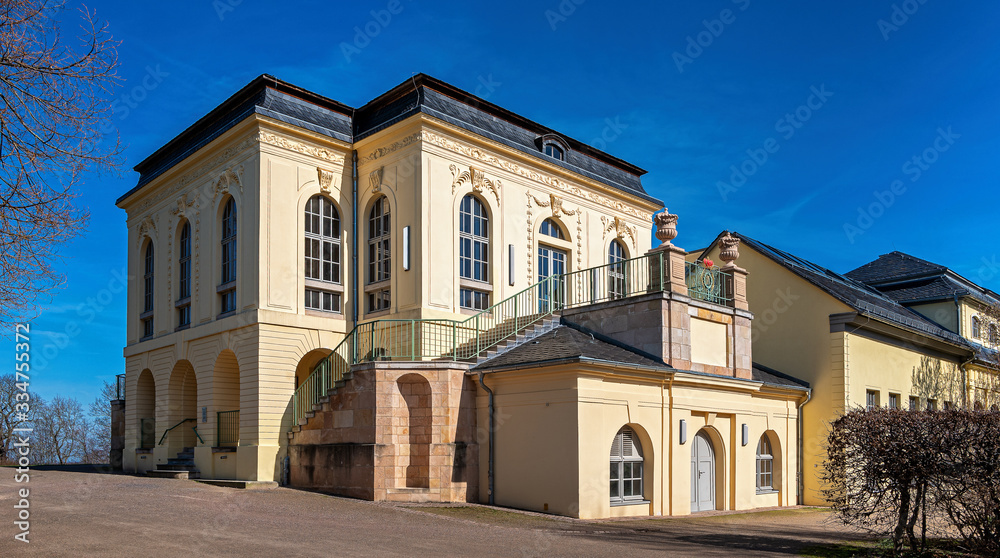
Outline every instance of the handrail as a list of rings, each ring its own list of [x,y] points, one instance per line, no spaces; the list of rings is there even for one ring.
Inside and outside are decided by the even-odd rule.
[[[441,319],[384,319],[360,323],[350,330],[336,347],[314,367],[313,371],[293,393],[293,426],[304,418],[356,364],[381,360],[462,360],[475,358],[554,313],[566,309],[609,301],[627,297],[670,290],[669,264],[662,250],[638,257],[547,277],[524,289],[463,320]],[[727,272],[685,262],[690,297],[725,305],[732,300],[728,287]],[[705,289],[706,280],[713,288]]]
[[[192,429],[196,435],[200,443],[204,444],[204,440],[201,438],[200,434],[197,430],[197,425],[193,427],[192,428]]]
[[[186,422],[193,421],[197,421],[197,418],[188,418],[183,420],[171,427],[166,430],[161,437],[161,438],[157,445],[162,445],[164,440],[169,432],[174,429]],[[200,440],[200,435],[199,438]]]

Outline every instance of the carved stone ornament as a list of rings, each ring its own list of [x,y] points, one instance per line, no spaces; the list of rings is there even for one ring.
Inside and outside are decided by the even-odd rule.
[[[329,194],[334,178],[334,172],[321,168],[317,168],[318,182],[322,191]]]
[[[139,237],[147,236],[151,236],[151,232],[155,230],[156,226],[155,222],[152,216],[146,216],[141,222],[139,226]]]
[[[637,232],[633,227],[629,227],[626,222],[619,217],[609,218],[602,216],[603,232],[602,238],[606,238],[608,233],[614,231],[615,237],[624,240],[626,236],[632,241],[633,248],[637,248]]]
[[[533,196],[535,203],[542,207],[551,207],[552,216],[558,218],[564,215],[568,215],[570,216],[579,214],[580,209],[573,210],[565,209],[562,205],[563,201],[561,197],[551,193],[548,200],[541,200]]]
[[[719,257],[722,261],[726,262],[724,268],[729,268],[737,266],[734,262],[739,256],[738,247],[740,243],[740,239],[733,237],[728,231],[724,231],[723,235],[720,239],[720,250]]]
[[[187,208],[192,207],[195,203],[196,199],[192,197],[189,199],[189,194],[185,194],[176,199],[176,207],[170,211],[175,215],[182,217],[185,215]]]
[[[452,163],[449,168],[453,176],[452,193],[454,194],[457,188],[466,183],[470,183],[474,191],[481,194],[487,189],[491,191],[500,205],[500,195],[501,184],[499,180],[494,181],[486,177],[482,170],[470,166],[468,171],[459,172],[459,167]]]
[[[215,192],[216,198],[221,194],[225,194],[231,191],[235,185],[241,193],[243,192],[242,177],[244,170],[242,165],[235,167],[231,167],[222,172],[215,183]]]
[[[670,214],[665,207],[662,212],[656,214],[652,217],[656,227],[655,234],[657,239],[661,241],[660,247],[672,246],[671,241],[678,236],[677,227],[678,215]]]
[[[373,171],[369,174],[370,188],[373,193],[380,192],[383,180],[384,172],[384,167],[379,167]]]

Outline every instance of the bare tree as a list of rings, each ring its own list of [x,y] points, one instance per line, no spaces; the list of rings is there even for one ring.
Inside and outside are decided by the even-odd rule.
[[[942,365],[942,361],[928,357],[921,357],[920,364],[913,368],[911,376],[913,388],[913,395],[919,397],[919,404],[921,409],[926,408],[927,401],[951,402],[954,408],[962,406],[964,401],[963,393],[964,389],[962,379],[957,367],[953,364]]]
[[[31,393],[18,388],[14,374],[0,375],[0,463],[15,460],[11,451],[15,441],[14,429],[27,425],[31,417],[31,409],[34,403],[31,399]]]
[[[86,450],[83,457],[85,462],[92,463],[105,463],[110,459],[111,439],[111,411],[110,402],[117,398],[116,384],[105,381],[102,386],[101,393],[91,404],[89,410],[90,416],[88,434],[86,438]]]
[[[113,130],[110,98],[119,82],[117,75],[117,45],[107,33],[107,25],[96,22],[92,13],[83,9],[81,44],[75,48],[63,43],[59,19],[65,5],[51,0],[0,0],[0,325],[34,316],[39,297],[61,284],[62,278],[52,270],[59,246],[78,234],[87,219],[87,212],[75,206],[75,188],[88,170],[109,171],[120,165],[121,145],[116,132],[110,138],[102,131]]]
[[[76,399],[57,396],[50,401],[36,400],[33,423],[36,444],[33,450],[40,462],[54,462],[61,464],[82,461],[86,452],[89,423],[81,405]]]

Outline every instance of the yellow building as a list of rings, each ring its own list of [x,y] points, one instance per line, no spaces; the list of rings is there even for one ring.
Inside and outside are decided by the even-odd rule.
[[[139,183],[116,202],[128,214],[129,287],[124,466],[128,471],[178,477],[287,483],[361,498],[410,501],[482,501],[579,517],[685,513],[709,509],[745,509],[795,503],[798,406],[810,393],[804,383],[752,364],[746,276],[733,251],[714,269],[684,262],[684,251],[672,245],[677,216],[657,212],[657,248],[646,231],[662,203],[645,193],[640,178],[646,171],[428,76],[418,75],[357,109],[262,75],[138,165]]]
[[[973,330],[983,318],[976,311],[995,296],[945,268],[896,252],[842,275],[741,234],[732,234],[743,242],[740,264],[749,271],[747,296],[754,319],[752,338],[755,362],[776,368],[808,382],[812,388],[811,400],[801,408],[802,483],[805,504],[822,505],[820,469],[824,457],[828,423],[852,408],[879,406],[906,409],[946,408],[965,405],[980,408],[996,399],[996,377],[978,337],[986,336],[985,328]],[[715,257],[721,248],[719,239],[697,257]]]

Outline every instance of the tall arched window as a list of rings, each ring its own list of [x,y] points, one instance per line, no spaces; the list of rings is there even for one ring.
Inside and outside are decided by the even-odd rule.
[[[559,225],[551,219],[545,219],[539,229],[540,236],[538,247],[538,272],[539,290],[538,299],[540,312],[549,311],[559,308],[564,300],[564,278],[569,253],[564,249],[557,248],[556,246],[569,246],[564,233]],[[543,237],[548,237],[562,242],[554,242]],[[551,277],[549,281],[543,281]],[[544,244],[550,242],[552,245]]]
[[[219,291],[221,299],[221,314],[236,311],[237,248],[237,212],[233,198],[229,198],[224,208],[222,221],[221,252],[222,275]]]
[[[316,195],[308,200],[305,209],[305,304],[306,308],[329,312],[341,312],[341,291],[337,287],[342,284],[341,273],[341,233],[339,215],[333,202],[324,196]]]
[[[631,428],[627,426],[619,430],[613,442],[610,454],[610,495],[612,503],[619,503],[636,500],[643,501],[643,452],[637,436]]]
[[[757,492],[769,492],[773,491],[773,457],[771,441],[765,433],[759,440],[756,451],[756,486]]]
[[[460,307],[469,309],[484,310],[490,307],[490,294],[484,285],[476,285],[475,282],[490,283],[489,264],[489,219],[484,204],[470,194],[462,199],[459,216],[459,241],[460,245],[459,262],[461,283],[460,294]]]
[[[190,223],[186,222],[183,226],[181,231],[179,243],[178,277],[179,295],[176,305],[178,312],[178,327],[184,327],[190,325],[191,313],[191,232]]]
[[[154,332],[153,311],[154,313],[154,253],[153,242],[148,242],[144,256],[144,273],[143,277],[144,283],[143,311],[140,316],[143,329],[143,338],[151,337]]]
[[[972,337],[976,339],[980,339],[982,335],[981,328],[981,322],[978,316],[972,316]]]
[[[367,284],[368,312],[375,312],[389,309],[391,301],[391,294],[388,282],[391,277],[391,254],[390,250],[391,236],[391,221],[390,210],[387,198],[383,196],[376,200],[370,211],[368,222],[368,273]]]
[[[626,282],[626,265],[623,261],[627,258],[624,246],[618,240],[614,240],[609,244],[608,259],[608,296],[612,299],[621,298],[627,295]]]

